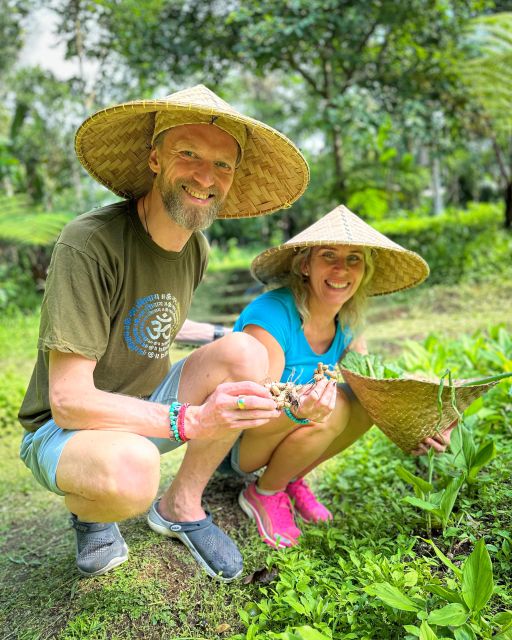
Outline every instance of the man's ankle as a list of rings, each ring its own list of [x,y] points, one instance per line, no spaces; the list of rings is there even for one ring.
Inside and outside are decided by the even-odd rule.
[[[204,519],[207,516],[201,505],[181,503],[173,499],[173,500],[161,498],[158,504],[157,510],[161,517],[168,521],[175,522],[190,522]]]

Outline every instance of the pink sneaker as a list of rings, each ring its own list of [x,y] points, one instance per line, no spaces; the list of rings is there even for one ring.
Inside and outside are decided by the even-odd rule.
[[[332,513],[318,500],[306,482],[302,477],[289,483],[286,488],[286,492],[293,502],[296,511],[305,522],[325,522],[333,519]]]
[[[297,539],[302,534],[295,524],[292,505],[288,496],[284,491],[268,496],[260,494],[256,491],[254,482],[240,493],[238,501],[241,508],[249,517],[256,520],[259,534],[265,543],[275,548],[291,547],[297,544]]]

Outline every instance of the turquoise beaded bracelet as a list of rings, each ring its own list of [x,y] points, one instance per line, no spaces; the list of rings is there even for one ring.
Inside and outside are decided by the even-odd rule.
[[[178,416],[182,403],[175,401],[170,405],[169,410],[170,434],[176,442],[183,443],[184,441],[180,436],[178,425]]]
[[[284,407],[284,412],[288,418],[297,424],[305,425],[310,423],[310,420],[306,418],[302,419],[295,416],[288,407]]]

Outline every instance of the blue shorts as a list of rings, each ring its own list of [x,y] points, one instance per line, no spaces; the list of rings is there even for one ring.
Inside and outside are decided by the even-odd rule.
[[[76,434],[79,430],[65,430],[58,427],[54,420],[51,419],[34,432],[25,432],[20,449],[20,456],[25,465],[29,468],[38,482],[47,489],[59,495],[65,495],[56,485],[56,473],[61,454],[68,440]],[[179,384],[184,363],[186,359],[182,359],[173,365],[162,382],[147,401],[165,404],[170,404],[177,399]],[[171,451],[182,445],[169,438],[147,438],[156,445],[161,454]]]

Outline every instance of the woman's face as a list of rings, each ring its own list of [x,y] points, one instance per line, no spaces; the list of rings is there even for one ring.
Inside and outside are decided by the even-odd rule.
[[[335,245],[326,245],[313,248],[308,260],[303,263],[302,270],[309,279],[311,296],[310,303],[315,299],[322,304],[334,307],[338,309],[354,295],[359,287],[363,278],[365,270],[365,263],[363,250],[359,247],[354,247]]]

